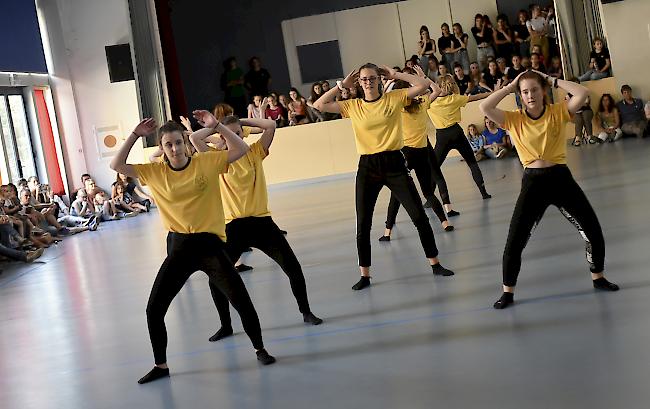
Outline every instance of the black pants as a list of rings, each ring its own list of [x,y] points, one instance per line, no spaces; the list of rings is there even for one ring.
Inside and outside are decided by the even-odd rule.
[[[487,194],[484,184],[484,180],[480,169],[476,160],[472,149],[464,134],[463,129],[457,124],[452,125],[454,126],[436,130],[436,144],[434,150],[437,162],[441,167],[450,150],[455,149],[460,153],[470,169],[473,178],[482,196]],[[441,191],[441,197],[443,196]],[[443,197],[443,203],[445,203]]]
[[[408,169],[415,171],[423,194],[426,199],[432,203],[432,208],[441,223],[447,220],[446,214],[440,202],[434,195],[434,187],[432,181],[432,174],[433,172],[427,149],[427,147],[419,148],[405,147],[401,149],[406,160]],[[386,229],[392,229],[395,223],[398,212],[399,212],[400,204],[395,194],[391,192],[386,223]]]
[[[431,167],[432,173],[432,188],[434,192],[436,187],[437,186],[443,204],[447,205],[451,203],[449,194],[446,182],[439,163],[434,150],[430,142],[427,142],[427,150],[429,154],[429,159]]]
[[[23,261],[27,261],[27,256],[26,252],[15,249],[11,247],[11,242],[10,237],[16,233],[11,224],[7,223],[8,224],[0,224],[0,255],[14,260]]]
[[[388,187],[396,196],[398,200],[405,208],[417,229],[427,258],[437,257],[438,253],[433,232],[414,183],[408,172],[403,155],[399,150],[360,156],[358,171],[356,177],[356,200],[357,232],[356,236],[359,262],[360,267],[369,267],[371,263],[371,254],[370,235],[373,213],[380,190],[384,186]]]
[[[292,291],[297,301],[301,313],[310,313],[310,308],[307,295],[305,279],[300,264],[285,237],[270,216],[266,217],[251,217],[236,219],[226,225],[226,232],[227,240],[225,248],[227,254],[231,260],[236,261],[247,247],[256,247],[274,260],[282,269],[289,279]],[[214,302],[218,310],[222,326],[231,327],[231,322],[228,301],[218,287],[210,283],[210,288]]]
[[[158,273],[153,286],[147,306],[147,321],[156,364],[166,363],[167,333],[164,318],[171,303],[189,277],[198,270],[204,271],[209,277],[210,285],[219,288],[227,297],[241,316],[243,326],[255,349],[263,349],[263,344],[259,320],[257,314],[246,289],[232,262],[225,253],[224,244],[217,235],[208,233],[182,234],[169,232],[167,239],[167,246],[168,254]]]
[[[604,270],[605,246],[602,231],[596,215],[584,193],[573,178],[569,169],[564,165],[557,165],[550,168],[538,169],[526,169],[523,177],[521,191],[518,198],[511,221],[506,245],[503,256],[503,284],[507,286],[515,286],[521,265],[521,255],[534,229],[541,219],[548,205],[555,205],[566,218],[576,227],[586,243],[586,255],[592,272],[599,273]]]

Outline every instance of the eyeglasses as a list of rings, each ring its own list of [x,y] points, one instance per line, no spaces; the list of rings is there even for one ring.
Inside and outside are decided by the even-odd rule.
[[[377,76],[373,76],[371,77],[363,78],[359,78],[359,82],[366,83],[373,83],[377,81],[378,79],[378,77]]]

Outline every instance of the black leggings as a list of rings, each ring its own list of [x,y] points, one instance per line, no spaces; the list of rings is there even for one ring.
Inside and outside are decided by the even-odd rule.
[[[305,279],[300,264],[285,237],[270,216],[266,217],[250,217],[235,219],[226,225],[226,231],[227,241],[225,246],[227,255],[233,261],[238,259],[246,248],[251,247],[257,248],[274,260],[282,269],[289,279],[292,291],[302,314],[310,312],[310,308],[307,295]],[[218,310],[222,326],[231,327],[231,322],[228,301],[218,287],[210,283],[210,288],[214,302]]]
[[[427,147],[417,148],[409,147],[405,147],[401,149],[406,160],[408,169],[415,171],[423,194],[426,199],[431,202],[433,210],[439,219],[441,223],[447,220],[446,214],[440,202],[434,195],[434,186],[432,182],[432,174],[433,172],[427,149]],[[395,194],[391,192],[387,215],[386,226],[387,229],[392,229],[395,223],[398,212],[399,212],[400,204]]]
[[[450,150],[455,149],[458,151],[467,164],[471,171],[473,179],[482,195],[487,195],[482,174],[475,157],[472,149],[464,134],[463,130],[457,123],[447,128],[436,130],[436,144],[434,150],[437,162],[441,167],[444,162]],[[443,194],[441,190],[441,196],[443,199],[443,203],[447,204]]]
[[[398,200],[405,208],[417,229],[427,258],[437,257],[438,253],[433,232],[414,183],[408,172],[402,151],[387,151],[374,154],[360,156],[358,171],[356,177],[356,200],[357,232],[356,236],[359,262],[360,267],[371,267],[371,255],[370,234],[374,209],[380,191],[383,186],[388,187],[396,196]]]
[[[549,168],[537,169],[526,169],[523,177],[521,191],[518,198],[511,221],[506,245],[503,256],[503,284],[511,287],[516,285],[521,266],[521,255],[534,229],[540,221],[548,205],[555,205],[565,217],[576,227],[586,243],[586,255],[592,272],[599,273],[604,271],[605,245],[601,227],[594,211],[584,193],[572,176],[570,171],[566,165],[557,165]]]
[[[441,168],[435,153],[434,149],[430,143],[431,142],[427,142],[427,150],[429,154],[429,159],[431,167],[432,173],[432,188],[434,192],[437,185],[439,192],[443,204],[447,205],[451,203],[446,181],[442,173]]]
[[[241,316],[243,326],[255,349],[263,349],[263,342],[258,317],[244,284],[224,250],[224,244],[217,235],[208,233],[182,234],[169,232],[167,239],[167,246],[168,254],[157,275],[151,292],[146,310],[149,332],[156,364],[166,363],[167,333],[164,318],[171,303],[189,277],[198,270],[204,271],[208,275],[210,283],[220,289],[227,297]]]

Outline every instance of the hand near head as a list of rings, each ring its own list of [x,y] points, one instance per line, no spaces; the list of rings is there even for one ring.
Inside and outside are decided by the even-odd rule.
[[[185,127],[187,131],[192,132],[192,130],[191,123],[187,117],[181,116],[180,115],[180,120],[181,124]]]
[[[387,79],[394,79],[396,74],[396,71],[392,68],[385,65],[381,65],[380,67],[379,65],[380,71],[380,75],[384,75]]]
[[[511,92],[515,92],[518,88],[518,83],[523,74],[524,74],[529,71],[526,70],[519,74],[508,86],[509,87]]]
[[[148,135],[152,133],[156,130],[157,126],[156,121],[152,118],[145,118],[134,128],[133,133],[140,137]]]
[[[216,128],[220,122],[214,117],[214,115],[208,111],[204,110],[196,110],[192,112],[193,116],[202,127],[207,128]]]
[[[422,78],[426,78],[426,76],[424,72],[420,66],[418,65],[414,65],[413,68],[417,75],[418,76]]]
[[[358,79],[359,74],[359,70],[353,70],[353,71],[349,73],[341,83],[342,86],[346,88],[353,88]]]
[[[260,109],[261,107],[263,111],[264,110],[268,107],[269,103],[269,99],[268,97],[264,97],[260,105]]]

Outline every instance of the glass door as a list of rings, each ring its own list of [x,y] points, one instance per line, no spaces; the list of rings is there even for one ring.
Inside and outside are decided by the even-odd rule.
[[[0,168],[3,183],[16,183],[19,179],[37,175],[30,132],[23,97],[19,90],[13,92],[0,94],[0,132],[2,148],[3,152],[0,156]]]

